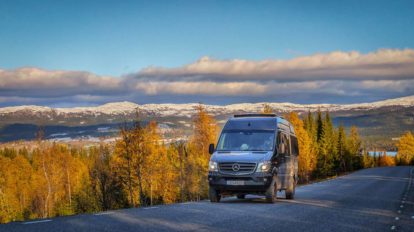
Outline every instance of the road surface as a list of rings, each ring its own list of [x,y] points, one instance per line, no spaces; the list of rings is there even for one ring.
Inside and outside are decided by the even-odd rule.
[[[37,231],[41,232],[74,231],[80,232],[105,231],[226,231],[338,231],[414,231],[414,168],[408,167],[390,167],[367,169],[334,179],[297,188],[295,200],[287,200],[280,198],[279,202],[275,204],[265,203],[264,199],[258,196],[250,196],[244,200],[238,200],[234,197],[224,198],[221,203],[211,203],[207,201],[140,208],[129,209],[90,214],[24,222],[15,222],[0,226],[0,231]]]

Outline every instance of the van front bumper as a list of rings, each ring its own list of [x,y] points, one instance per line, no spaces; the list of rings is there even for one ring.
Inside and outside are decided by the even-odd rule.
[[[208,178],[209,186],[219,191],[226,192],[265,192],[271,184],[272,180],[272,173],[254,173],[246,175],[225,175],[218,172],[209,172]],[[234,184],[234,181],[240,182],[243,184]]]

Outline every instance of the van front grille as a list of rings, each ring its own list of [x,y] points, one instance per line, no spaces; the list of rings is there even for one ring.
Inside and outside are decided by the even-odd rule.
[[[224,174],[237,175],[249,174],[254,172],[256,167],[256,163],[252,163],[236,162],[221,162],[223,163],[219,163],[219,171]]]

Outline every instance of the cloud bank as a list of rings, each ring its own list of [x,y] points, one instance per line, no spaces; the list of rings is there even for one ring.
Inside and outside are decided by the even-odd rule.
[[[382,49],[377,51],[365,54],[354,51],[348,52],[335,51],[330,53],[299,57],[288,60],[273,60],[253,61],[237,59],[233,60],[220,60],[204,57],[193,63],[180,67],[173,68],[151,67],[120,77],[99,76],[88,72],[66,71],[50,71],[37,68],[23,68],[12,70],[0,70],[0,105],[23,104],[31,103],[38,104],[65,104],[69,102],[88,104],[96,104],[104,102],[119,100],[129,100],[141,103],[154,102],[195,102],[199,101],[218,104],[245,101],[291,101],[300,103],[313,102],[358,102],[410,95],[414,95],[414,49]]]
[[[405,79],[413,77],[414,69],[414,50],[410,49],[400,50],[383,49],[372,53],[364,54],[355,51],[351,52],[342,52],[338,51],[325,54],[317,54],[310,56],[299,57],[289,60],[269,60],[259,61],[237,60],[217,60],[207,57],[203,57],[196,62],[182,67],[176,68],[149,67],[137,73],[134,77],[145,79],[162,79],[171,81],[178,80],[194,80],[237,81],[289,81],[330,80],[345,79],[350,80],[371,79],[375,80],[382,79]]]

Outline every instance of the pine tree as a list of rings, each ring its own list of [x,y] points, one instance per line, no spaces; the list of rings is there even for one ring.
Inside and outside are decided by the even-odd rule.
[[[319,143],[323,135],[323,127],[322,112],[318,108],[316,123],[316,134],[317,142]]]
[[[314,120],[313,115],[309,110],[305,118],[304,122],[304,126],[309,135],[314,142],[318,141],[317,140],[317,132],[316,134],[317,127]]]
[[[333,127],[331,122],[329,116],[325,116],[324,121],[322,118],[322,113],[318,112],[317,124],[318,126],[317,135],[318,141],[318,150],[317,173],[318,177],[323,177],[328,176],[333,174],[334,162],[333,150],[334,144],[332,144],[333,137],[333,133],[332,129]]]
[[[332,121],[330,117],[329,111],[328,110],[325,114],[324,123],[324,130],[326,142],[327,150],[327,158],[329,167],[329,171],[330,173],[334,173],[336,171],[335,167],[335,163],[338,159],[337,151],[337,147],[336,145],[338,142],[337,134],[334,130],[333,122]]]
[[[337,150],[338,154],[337,167],[339,170],[339,171],[346,172],[347,170],[347,141],[346,136],[345,129],[341,124],[338,129],[338,133]]]
[[[348,148],[351,162],[350,163],[350,170],[356,170],[360,168],[361,168],[362,164],[360,150],[361,152],[361,145],[362,143],[359,136],[358,130],[355,126],[351,126],[350,133],[348,141]]]

